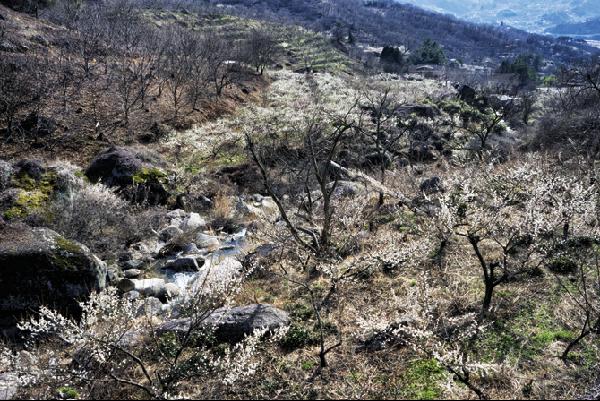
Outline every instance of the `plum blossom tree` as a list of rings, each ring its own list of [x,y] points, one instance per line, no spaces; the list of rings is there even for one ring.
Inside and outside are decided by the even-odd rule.
[[[478,167],[471,169],[468,174],[453,177],[448,186],[450,190],[440,196],[440,209],[436,219],[454,235],[466,239],[476,257],[482,272],[485,289],[482,307],[483,314],[490,312],[494,288],[520,276],[534,274],[543,264],[545,256],[545,244],[554,239],[566,236],[574,230],[587,230],[595,214],[594,187],[583,177],[567,177],[545,166],[538,160],[530,160],[522,165],[512,169],[490,166],[484,169]]]
[[[219,377],[217,386],[229,386],[252,375],[260,364],[258,352],[265,343],[263,339],[266,329],[257,330],[237,344],[226,347],[218,352],[212,346],[211,327],[205,321],[216,309],[230,302],[239,289],[244,277],[227,276],[219,280],[202,280],[191,293],[181,299],[181,316],[187,317],[189,323],[175,334],[161,330],[152,306],[144,301],[120,296],[114,287],[92,295],[88,301],[81,303],[82,314],[79,320],[63,316],[47,307],[42,307],[37,315],[21,323],[19,328],[28,334],[27,348],[31,364],[23,364],[20,355],[3,348],[1,354],[9,367],[21,377],[24,386],[42,391],[45,386],[56,388],[68,384],[81,390],[84,396],[92,398],[114,394],[123,388],[152,399],[190,398],[180,383],[194,379],[210,380]],[[268,342],[278,341],[286,331],[280,330],[269,337]],[[67,364],[56,362],[65,359],[72,361]]]

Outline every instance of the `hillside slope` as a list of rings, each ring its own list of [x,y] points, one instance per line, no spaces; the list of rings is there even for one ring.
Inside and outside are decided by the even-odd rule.
[[[330,1],[312,0],[300,2],[294,2],[282,0],[226,0],[214,1],[210,0],[212,4],[220,3],[231,12],[248,15],[256,18],[292,21],[322,32],[343,31],[352,31],[358,41],[377,46],[393,44],[406,46],[410,49],[419,46],[424,39],[431,38],[441,43],[450,57],[459,58],[467,62],[479,61],[487,57],[496,58],[500,55],[511,55],[517,53],[537,53],[560,62],[580,57],[596,50],[581,43],[563,44],[547,36],[532,34],[512,28],[470,23],[448,15],[439,14],[406,4],[400,4],[390,0],[338,0]]]

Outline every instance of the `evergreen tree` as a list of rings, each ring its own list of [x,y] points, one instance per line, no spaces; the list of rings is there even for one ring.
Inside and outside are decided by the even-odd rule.
[[[446,57],[442,48],[438,43],[430,39],[426,39],[421,46],[421,47],[414,51],[411,56],[411,62],[414,64],[438,64],[436,65],[444,64],[446,60]]]

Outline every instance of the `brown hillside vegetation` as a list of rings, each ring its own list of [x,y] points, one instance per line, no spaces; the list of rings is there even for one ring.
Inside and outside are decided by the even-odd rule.
[[[479,62],[473,52],[468,64],[449,58],[444,43],[453,43],[452,52],[460,52],[460,32],[442,42],[434,37],[420,44],[372,42],[386,27],[369,28],[375,18],[355,26],[348,24],[354,0],[295,2],[198,1],[181,3],[122,0],[82,1],[56,0],[49,4],[25,2],[21,11],[0,7],[0,399],[597,399],[600,382],[600,184],[597,158],[600,151],[600,63],[572,48],[583,60],[561,65],[568,55],[524,54]],[[436,15],[372,0],[363,7],[422,15],[422,21],[435,20]],[[469,24],[469,35],[499,31]],[[436,27],[421,26],[420,30],[440,34]],[[454,27],[463,22],[438,16]]]

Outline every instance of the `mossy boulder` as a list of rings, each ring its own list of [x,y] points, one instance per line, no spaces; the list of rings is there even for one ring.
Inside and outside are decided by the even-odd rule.
[[[16,173],[12,175],[8,184],[9,190],[6,191],[0,202],[0,212],[5,219],[10,220],[28,217],[33,214],[42,215],[48,212],[46,207],[49,201],[53,196],[56,188],[57,174],[55,170],[44,167],[39,161],[31,160],[23,160],[14,165],[14,170]]]
[[[128,149],[114,146],[99,154],[91,163],[84,173],[93,184],[99,182],[111,187],[118,187],[124,197],[137,203],[147,203],[153,205],[166,204],[170,195],[165,187],[168,181],[166,173],[156,167],[146,165],[138,155]]]
[[[133,184],[133,178],[142,168],[142,161],[133,153],[127,149],[114,146],[104,151],[94,158],[90,165],[86,170],[85,174],[91,182],[95,183],[100,182],[108,186],[124,186]]]
[[[0,290],[2,297],[0,304],[0,329],[14,328],[15,322],[29,313],[34,312],[43,304],[67,314],[77,316],[80,312],[78,301],[88,298],[91,292],[104,288],[106,284],[107,267],[83,245],[65,238],[54,231],[44,228],[31,228],[23,224],[7,224],[0,228]]]

